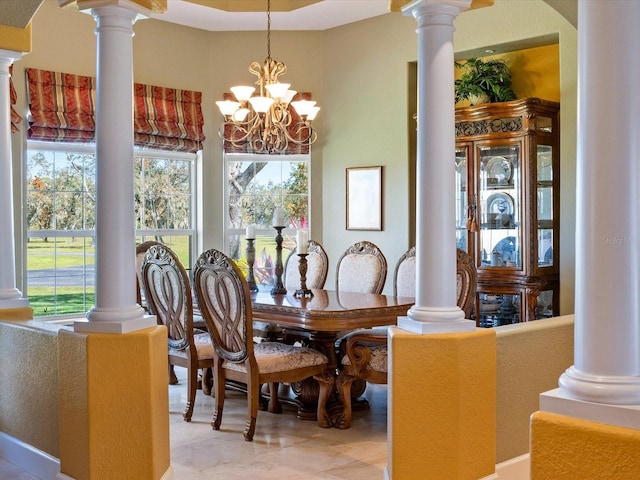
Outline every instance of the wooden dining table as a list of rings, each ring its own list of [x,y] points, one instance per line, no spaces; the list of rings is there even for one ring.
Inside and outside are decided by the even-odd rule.
[[[404,316],[414,303],[414,297],[398,297],[390,295],[334,291],[314,289],[310,298],[296,298],[292,290],[286,294],[272,294],[268,292],[251,293],[253,319],[273,323],[284,329],[294,329],[308,333],[308,343],[326,355],[329,361],[329,367],[333,373],[337,374],[339,363],[335,344],[340,336],[354,330],[379,326],[396,325],[398,316]],[[303,382],[296,392],[295,402],[298,406],[298,418],[315,419],[315,403],[317,399],[317,385],[313,382]]]

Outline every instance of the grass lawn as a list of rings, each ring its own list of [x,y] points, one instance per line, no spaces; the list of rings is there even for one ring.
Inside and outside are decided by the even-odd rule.
[[[29,286],[28,297],[35,316],[64,315],[86,312],[94,306],[95,298],[93,285],[85,290],[80,286],[53,286],[53,278],[69,280],[70,274],[61,268],[76,267],[76,278],[83,267],[95,264],[95,249],[92,238],[68,237],[47,239],[37,238],[30,239],[27,245],[28,250],[27,263],[28,272],[43,271],[41,278],[50,277],[52,286]],[[272,279],[272,268],[276,260],[275,236],[266,235],[257,237],[255,244],[256,248],[255,275],[257,283],[270,284]],[[185,236],[166,236],[159,239],[176,253],[187,270],[189,271],[200,252],[190,253],[189,237]],[[295,248],[295,237],[286,235],[283,242],[282,260],[283,265],[292,248]],[[243,240],[241,257],[238,262],[243,272],[247,273],[246,253],[246,245]],[[136,237],[136,244],[154,237]],[[83,280],[78,279],[78,284]]]

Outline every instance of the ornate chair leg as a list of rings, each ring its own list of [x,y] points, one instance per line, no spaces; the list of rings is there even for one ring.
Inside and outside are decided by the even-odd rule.
[[[278,395],[279,383],[275,382],[271,382],[269,385],[269,392],[270,390],[269,396],[268,411],[271,413],[275,413],[279,414],[282,413],[282,407],[279,400]]]
[[[326,406],[334,385],[335,378],[332,372],[328,368],[323,375],[317,375],[313,377],[318,381],[319,387],[317,414],[318,425],[323,428],[330,428],[333,424],[333,423],[327,412]]]
[[[188,379],[187,383],[188,395],[187,405],[183,414],[183,418],[186,422],[190,422],[191,420],[194,407],[197,387],[197,382],[198,370],[195,368],[188,368]]]
[[[175,385],[179,383],[176,375],[174,365],[170,364],[169,364],[169,384],[171,385]]]
[[[215,402],[213,418],[211,424],[214,430],[219,430],[222,418],[225,398],[225,385],[226,383],[220,362],[216,361],[214,365],[214,381],[213,383],[215,391]]]
[[[351,402],[352,398],[351,391],[351,387],[355,377],[349,375],[343,370],[338,377],[337,382],[337,388],[343,403],[343,411],[338,418],[336,422],[335,427],[339,429],[346,429],[350,428],[352,413],[352,409]]]

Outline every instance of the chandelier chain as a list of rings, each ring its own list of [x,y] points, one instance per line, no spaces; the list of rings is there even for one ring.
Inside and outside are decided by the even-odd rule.
[[[267,0],[267,58],[271,60],[271,45],[270,41],[271,25],[271,0]]]

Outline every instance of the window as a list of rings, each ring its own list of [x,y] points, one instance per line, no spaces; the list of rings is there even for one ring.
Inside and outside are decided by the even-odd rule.
[[[272,226],[274,207],[284,206],[286,227],[283,231],[283,247],[282,258],[284,262],[288,254],[295,246],[296,229],[309,229],[310,199],[309,155],[258,155],[225,153],[226,203],[225,209],[226,215],[225,223],[226,253],[247,270],[246,255],[247,242],[245,236],[247,224],[255,224],[256,232],[254,273],[257,285],[268,286],[272,283],[276,258],[275,231]]]
[[[70,315],[86,312],[94,305],[95,145],[35,142],[29,140],[26,163],[27,282],[26,291],[35,316]],[[162,241],[176,251],[185,267],[190,267],[194,249],[194,214],[195,154],[141,150],[137,150],[134,164],[135,190],[136,243],[151,239]]]

